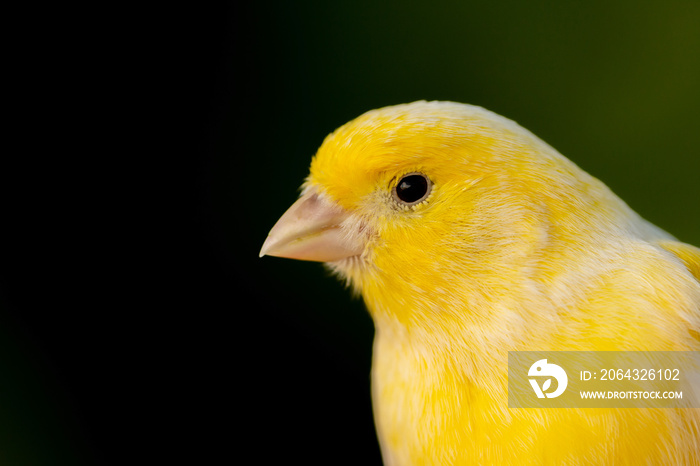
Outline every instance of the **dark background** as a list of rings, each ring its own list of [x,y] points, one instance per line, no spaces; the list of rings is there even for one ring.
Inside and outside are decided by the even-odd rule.
[[[296,197],[313,153],[329,131],[371,108],[423,99],[451,100],[481,105],[519,122],[606,183],[643,216],[687,242],[700,245],[700,203],[698,197],[700,99],[700,5],[696,2],[439,2],[352,2],[267,2],[251,5],[140,7],[62,7],[17,12],[5,68],[11,80],[5,182],[0,315],[0,462],[7,464],[101,464],[240,461],[251,453],[258,463],[300,460],[307,464],[379,464],[380,458],[372,421],[369,388],[372,324],[363,306],[317,264],[256,257],[268,230]]]

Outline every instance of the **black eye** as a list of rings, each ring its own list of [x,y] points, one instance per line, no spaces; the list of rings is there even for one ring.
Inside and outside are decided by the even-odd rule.
[[[412,173],[404,176],[400,179],[393,191],[394,198],[401,204],[407,206],[414,205],[424,200],[430,192],[432,185],[431,181],[423,175],[418,173]]]

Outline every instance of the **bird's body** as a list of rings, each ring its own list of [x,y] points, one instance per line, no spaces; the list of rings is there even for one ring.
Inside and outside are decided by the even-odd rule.
[[[700,351],[700,249],[681,243],[637,215],[606,187],[518,124],[478,107],[446,102],[419,102],[371,111],[338,129],[326,139],[313,160],[302,198],[292,215],[294,222],[313,217],[317,230],[276,226],[262,251],[275,255],[324,261],[363,297],[376,326],[372,373],[374,416],[386,465],[483,464],[700,464],[700,409],[510,409],[507,400],[507,353],[516,350],[631,350]],[[403,179],[426,188],[424,199],[405,201]],[[305,214],[304,209],[325,212],[326,217]]]

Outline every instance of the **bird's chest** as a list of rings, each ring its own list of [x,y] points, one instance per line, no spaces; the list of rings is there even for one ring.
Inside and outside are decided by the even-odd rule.
[[[375,342],[372,373],[372,387],[375,418],[385,463],[390,465],[439,464],[453,464],[459,461],[464,454],[476,450],[474,442],[484,441],[489,442],[488,436],[493,423],[498,421],[500,414],[494,411],[494,400],[475,385],[468,382],[446,359],[438,355],[425,353],[419,348],[411,348],[378,338]]]

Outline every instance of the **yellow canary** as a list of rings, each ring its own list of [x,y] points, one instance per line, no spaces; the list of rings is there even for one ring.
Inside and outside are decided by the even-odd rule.
[[[263,246],[260,254],[324,262],[362,296],[376,327],[372,369],[372,391],[375,420],[384,462],[388,465],[534,464],[679,465],[700,464],[700,409],[513,409],[507,403],[507,355],[512,350],[638,350],[700,351],[700,249],[680,242],[639,216],[605,186],[517,123],[479,107],[449,102],[420,102],[372,110],[330,133],[314,157],[300,197],[276,223]]]

